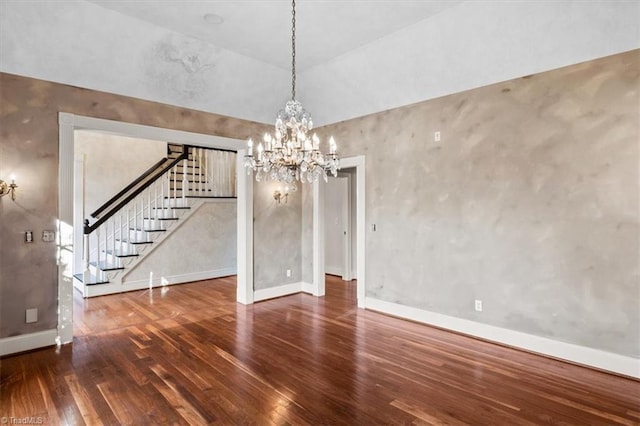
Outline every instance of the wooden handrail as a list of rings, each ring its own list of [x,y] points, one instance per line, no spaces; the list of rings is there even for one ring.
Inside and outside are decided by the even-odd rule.
[[[99,214],[108,209],[107,213],[99,218],[94,224],[90,225],[88,218],[84,222],[84,234],[90,234],[103,224],[117,212],[162,176],[169,170],[183,160],[188,159],[190,148],[201,148],[207,150],[237,153],[235,150],[219,148],[200,147],[189,145],[183,145],[183,152],[176,158],[168,163],[169,159],[165,158],[158,162],[151,168],[121,191],[93,213],[90,215],[95,218]],[[158,173],[134,190],[133,188],[152,175],[156,171],[162,166],[162,171]],[[128,192],[131,192],[121,202],[116,202]]]
[[[97,219],[99,214],[107,209],[119,199],[126,194],[133,188],[157,170],[170,159],[165,157],[160,160],[151,167],[128,185],[122,190],[106,202],[92,213],[91,212],[90,216]]]
[[[85,219],[84,228],[84,234],[90,234],[122,208],[148,187],[162,176],[163,176],[166,171],[170,169],[181,161],[188,158],[188,149],[185,145],[185,151],[178,157],[169,163],[162,173],[157,173],[157,175],[152,178],[129,194],[128,196],[118,203],[103,216],[92,225],[89,225],[89,221]]]

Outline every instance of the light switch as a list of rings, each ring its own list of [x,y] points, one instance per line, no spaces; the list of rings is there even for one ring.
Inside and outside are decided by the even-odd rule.
[[[25,231],[25,242],[28,243],[33,243],[33,231]]]

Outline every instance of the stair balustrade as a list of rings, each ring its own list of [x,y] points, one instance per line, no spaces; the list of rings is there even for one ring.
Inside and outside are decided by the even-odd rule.
[[[150,245],[157,241],[160,235],[168,232],[195,200],[205,198],[235,198],[235,155],[235,151],[170,144],[167,157],[159,162],[131,183],[92,214],[93,224],[90,219],[85,219],[83,256],[84,272],[74,276],[85,285],[94,285],[107,283],[138,258],[142,256]]]

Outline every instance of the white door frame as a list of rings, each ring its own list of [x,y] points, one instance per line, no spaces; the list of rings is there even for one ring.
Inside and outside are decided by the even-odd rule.
[[[365,211],[365,156],[360,155],[340,159],[340,168],[356,168],[356,189],[357,245],[357,302],[359,308],[365,308],[366,284],[365,269],[365,238],[366,234]],[[324,219],[325,185],[321,182],[314,182],[313,187],[313,279],[312,287],[314,296],[325,296],[325,279],[324,256],[325,245],[324,236],[325,228]]]
[[[339,173],[338,177],[346,178],[347,182],[347,186],[343,201],[345,207],[342,209],[344,230],[343,237],[343,264],[342,279],[345,281],[352,281],[352,260],[351,256],[352,252],[352,228],[353,224],[351,223],[352,213],[352,176],[350,173],[346,173],[341,176]]]
[[[73,232],[74,180],[74,130],[92,130],[132,137],[164,141],[169,143],[186,144],[215,148],[220,148],[238,151],[238,159],[242,158],[245,142],[241,140],[170,129],[95,118],[60,112],[58,117],[59,129],[59,151],[58,240],[70,243],[71,247],[65,246],[64,250],[73,250],[73,246],[82,247],[82,232],[67,233]],[[249,283],[252,289],[252,273],[246,265],[252,265],[252,259],[248,258],[249,264],[245,256],[252,250],[246,250],[247,246],[252,249],[252,226],[247,227],[246,217],[240,217],[241,206],[248,205],[252,208],[252,202],[248,203],[246,197],[252,197],[252,193],[247,191],[250,187],[245,181],[244,167],[239,167],[236,172],[237,176],[238,222],[238,282]],[[73,341],[73,268],[61,261],[62,257],[58,254],[58,344],[64,344]],[[240,284],[238,290],[238,302],[247,304],[247,298],[240,298]]]

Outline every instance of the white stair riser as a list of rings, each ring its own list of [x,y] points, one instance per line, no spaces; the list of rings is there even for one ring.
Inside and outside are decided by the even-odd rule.
[[[153,241],[154,239],[155,233],[149,233],[144,231],[138,230],[130,230],[129,233],[129,239],[132,241]]]
[[[181,198],[170,198],[164,200],[164,206],[169,207],[185,207],[189,206],[188,201],[187,199]]]
[[[155,219],[144,219],[143,224],[144,229],[166,229],[166,225],[167,225],[166,221],[159,220]]]
[[[158,209],[154,211],[154,214],[156,218],[175,218],[179,217],[178,214],[179,210],[167,209]]]

